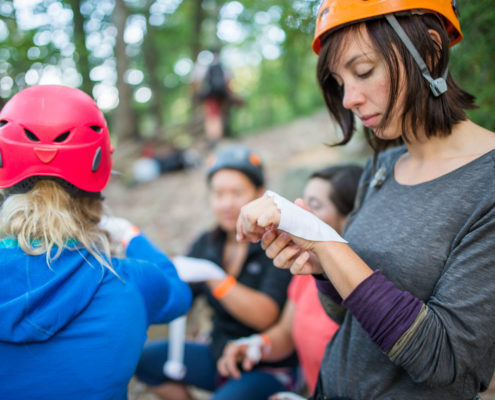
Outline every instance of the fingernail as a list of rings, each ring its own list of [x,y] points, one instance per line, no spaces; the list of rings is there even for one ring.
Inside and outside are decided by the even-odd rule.
[[[290,235],[288,233],[284,232],[283,231],[281,235],[284,240],[288,240],[290,239]]]

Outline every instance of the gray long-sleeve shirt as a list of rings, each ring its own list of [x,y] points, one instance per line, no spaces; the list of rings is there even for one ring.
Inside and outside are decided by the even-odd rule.
[[[488,385],[495,365],[495,150],[445,175],[431,181],[411,186],[402,185],[396,182],[393,175],[394,162],[406,151],[405,146],[387,151],[380,155],[377,170],[384,167],[386,171],[384,182],[376,187],[369,187],[361,205],[344,234],[350,245],[373,270],[379,269],[397,288],[408,291],[426,304],[421,320],[400,338],[401,345],[385,355],[349,311],[345,314],[341,327],[327,347],[322,364],[322,383],[326,397],[343,396],[355,399],[447,400],[471,399]],[[371,164],[366,168],[362,181],[370,181]],[[329,313],[335,307],[327,307]]]

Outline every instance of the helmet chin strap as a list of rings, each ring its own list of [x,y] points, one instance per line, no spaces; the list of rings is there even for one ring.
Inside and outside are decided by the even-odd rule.
[[[447,85],[446,80],[448,73],[448,66],[441,77],[433,79],[427,66],[415,47],[393,14],[388,14],[384,16],[406,47],[413,58],[419,67],[423,76],[429,84],[432,92],[435,97],[438,97],[447,91]]]

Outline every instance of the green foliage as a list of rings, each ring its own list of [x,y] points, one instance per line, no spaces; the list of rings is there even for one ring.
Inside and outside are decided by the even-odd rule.
[[[60,55],[51,41],[46,42],[45,38],[51,34],[47,26],[44,24],[35,29],[25,30],[19,29],[16,16],[16,10],[12,1],[8,0],[4,0],[0,9],[1,20],[6,28],[8,33],[5,40],[0,44],[0,104],[8,98],[20,90],[28,86],[28,82],[41,74],[43,67],[46,63],[52,63],[56,64],[60,59]],[[32,71],[31,75],[26,78],[26,73],[30,70]],[[43,5],[38,5],[41,12],[43,9]]]
[[[452,49],[451,68],[453,75],[463,89],[476,96],[477,103],[480,108],[469,112],[469,116],[477,123],[491,130],[495,130],[495,73],[493,66],[495,62],[495,48],[494,44],[495,36],[495,0],[478,0],[474,2],[463,0],[460,5],[460,14],[461,28],[464,35],[463,41]]]
[[[314,20],[320,0],[246,0],[237,3],[224,0],[171,0],[166,2],[155,0],[124,0],[128,13],[128,25],[137,20],[144,22],[142,39],[128,44],[125,50],[129,69],[143,72],[143,79],[137,82],[128,82],[134,99],[130,99],[142,136],[153,136],[159,133],[170,139],[167,132],[178,130],[187,134],[194,111],[188,75],[177,73],[178,61],[192,64],[199,50],[220,44],[226,53],[236,50],[241,60],[235,60],[233,88],[246,102],[243,107],[233,109],[231,121],[235,134],[241,135],[270,126],[287,122],[299,116],[309,114],[324,106],[316,81],[315,68],[317,58],[311,49]],[[79,86],[96,97],[115,86],[115,80],[111,72],[117,61],[114,24],[115,0],[39,0],[34,11],[37,16],[49,16],[28,29],[18,24],[21,5],[32,2],[17,2],[15,8],[13,0],[2,0],[0,9],[1,23],[8,28],[8,35],[0,44],[0,104],[20,89],[34,83],[36,75],[41,76],[48,66],[57,66],[62,76],[73,67],[80,73]],[[475,122],[495,131],[495,71],[492,67],[495,60],[493,41],[495,37],[495,0],[461,1],[461,24],[465,39],[452,49],[451,71],[462,87],[476,96],[480,108],[469,113]],[[224,20],[241,26],[244,36],[242,40],[236,41],[218,34],[218,28]],[[69,12],[80,9],[83,24],[68,20],[64,25],[52,17],[56,7]],[[61,31],[74,44],[72,53],[56,39]],[[139,100],[135,95],[141,88],[149,88],[153,94],[151,100]],[[231,7],[242,9],[236,16],[225,16],[226,10]],[[110,107],[107,112],[110,121],[115,110]],[[269,38],[272,31],[279,35],[278,39]],[[270,49],[265,46],[271,39],[274,46]],[[108,71],[106,76],[101,75],[102,70]],[[110,51],[101,53],[105,47]]]

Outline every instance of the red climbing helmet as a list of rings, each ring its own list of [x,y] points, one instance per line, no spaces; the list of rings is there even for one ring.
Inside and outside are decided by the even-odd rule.
[[[58,177],[87,192],[99,192],[106,186],[109,180],[112,167],[111,153],[113,149],[110,143],[109,131],[103,114],[90,96],[78,89],[55,85],[38,85],[22,90],[6,103],[0,113],[0,188],[11,187],[30,177],[39,176]]]

